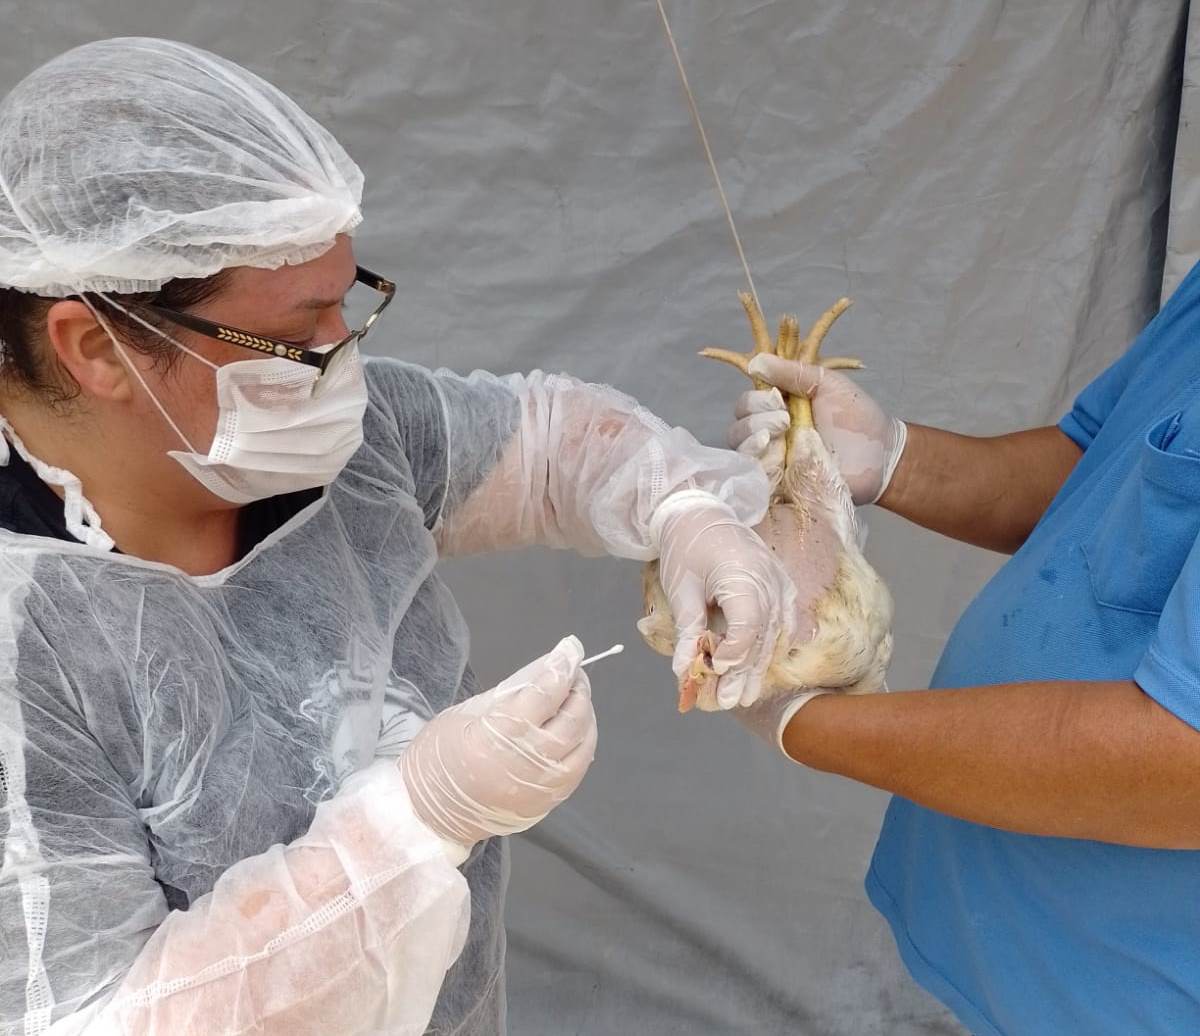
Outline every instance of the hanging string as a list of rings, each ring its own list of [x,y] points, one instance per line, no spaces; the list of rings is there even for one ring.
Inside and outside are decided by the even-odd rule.
[[[691,114],[699,135],[728,223],[738,255],[742,265],[750,292],[760,312],[762,312],[750,270],[735,223],[695,100],[682,61],[664,5],[663,0],[656,0],[662,22],[677,68]]]

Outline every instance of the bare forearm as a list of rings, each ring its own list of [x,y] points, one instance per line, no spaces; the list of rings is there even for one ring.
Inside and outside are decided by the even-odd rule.
[[[981,824],[1022,833],[1087,839],[1157,848],[1200,849],[1200,734],[1156,703],[1130,681],[1025,683],[942,691],[919,691],[857,696],[825,695],[801,708],[784,733],[784,749],[796,761],[890,791],[936,811]]]
[[[1056,427],[1047,427],[990,438],[977,438],[910,424],[908,445],[880,505],[916,523],[957,540],[1009,554],[1020,547],[1082,455],[1078,447]]]

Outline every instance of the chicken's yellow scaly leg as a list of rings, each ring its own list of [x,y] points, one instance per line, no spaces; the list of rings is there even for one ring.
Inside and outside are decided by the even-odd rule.
[[[804,340],[800,340],[796,318],[787,315],[783,318],[777,340],[772,342],[764,319],[752,296],[746,292],[739,292],[739,298],[746,312],[751,328],[753,347],[748,354],[721,348],[704,348],[699,355],[733,366],[749,377],[748,365],[754,356],[765,353],[819,365],[829,369],[862,369],[863,363],[855,358],[843,357],[820,358],[819,352],[823,340],[836,320],[851,304],[851,299],[841,298],[820,317]],[[758,390],[771,387],[758,379],[753,379]],[[807,426],[811,428],[811,410],[807,416]]]

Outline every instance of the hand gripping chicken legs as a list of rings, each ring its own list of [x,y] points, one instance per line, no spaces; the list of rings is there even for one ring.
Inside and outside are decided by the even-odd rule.
[[[795,633],[789,642],[779,641],[764,682],[763,700],[802,690],[823,688],[858,694],[882,690],[892,647],[892,599],[884,583],[861,554],[861,531],[851,497],[833,458],[814,427],[810,400],[803,396],[787,396],[790,425],[784,440],[785,459],[766,517],[756,530],[792,576],[797,592]],[[851,302],[842,298],[819,319],[805,339],[800,338],[796,317],[784,317],[775,343],[751,294],[738,294],[751,325],[754,346],[749,354],[706,348],[701,355],[731,364],[746,374],[752,357],[764,352],[830,368],[861,368],[858,360],[819,357],[822,340]],[[708,630],[697,641],[694,661],[679,682],[679,711],[718,709],[712,656],[725,626],[719,610],[710,610]],[[643,582],[645,615],[637,626],[649,646],[664,655],[674,654],[675,626],[655,561],[644,568]]]

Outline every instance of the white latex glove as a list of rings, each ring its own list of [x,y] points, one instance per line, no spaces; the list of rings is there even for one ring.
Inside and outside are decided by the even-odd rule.
[[[717,703],[724,709],[750,705],[760,697],[764,678],[780,636],[789,641],[794,633],[796,592],[790,578],[762,539],[737,517],[733,509],[708,493],[690,489],[667,498],[655,512],[650,525],[652,539],[658,544],[661,582],[678,629],[672,670],[681,678],[694,659],[698,639],[708,626],[708,607],[713,604],[723,613],[727,631],[713,655],[713,667],[718,674]]]
[[[585,654],[578,638],[568,636],[548,654],[531,663],[493,689],[438,714],[418,735],[399,761],[415,814],[464,859],[472,846],[487,837],[517,833],[531,828],[576,790],[595,756],[597,729],[587,674],[578,667]]]
[[[790,424],[786,403],[778,389],[771,388],[766,390],[752,390],[742,393],[735,405],[735,420],[728,430],[727,439],[729,446],[736,451],[759,461],[765,471],[773,491],[782,481],[785,458],[785,436]]]
[[[837,371],[761,353],[750,362],[749,373],[788,394],[809,396],[812,400],[815,427],[834,458],[857,506],[876,503],[887,489],[907,442],[907,426],[887,413],[849,377]],[[736,419],[729,432],[730,445],[741,453],[759,458],[772,478],[771,464],[782,467],[782,444],[788,415],[779,392],[773,389],[743,394],[735,411]],[[773,413],[782,415],[782,429],[778,418],[771,423],[766,415]]]
[[[786,755],[783,745],[783,733],[790,722],[803,706],[816,697],[834,692],[823,690],[800,691],[791,696],[782,695],[746,708],[734,710],[734,714],[744,726],[774,748]]]

